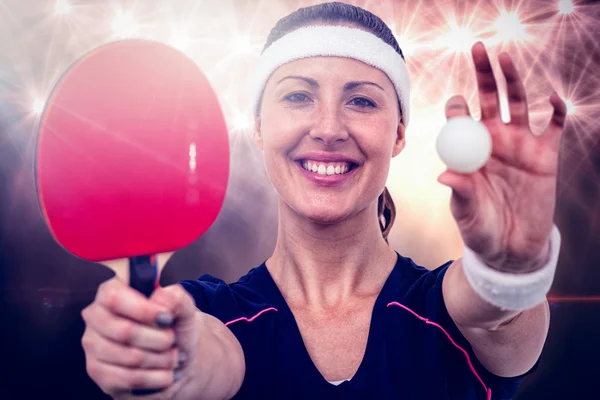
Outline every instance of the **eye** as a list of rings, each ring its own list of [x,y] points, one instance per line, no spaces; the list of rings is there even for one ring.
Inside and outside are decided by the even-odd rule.
[[[371,101],[363,97],[356,97],[350,101],[350,104],[356,106],[363,108],[370,107],[375,107],[375,104]]]
[[[306,102],[310,100],[308,96],[306,94],[302,93],[292,93],[284,98],[284,99],[293,103],[301,103]]]

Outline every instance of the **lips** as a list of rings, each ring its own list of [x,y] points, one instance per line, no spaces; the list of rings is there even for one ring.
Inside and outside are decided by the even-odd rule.
[[[311,152],[301,154],[293,158],[293,159],[304,177],[310,181],[318,185],[329,186],[337,185],[347,181],[352,176],[361,165],[360,161],[356,158],[346,154],[323,152]]]
[[[297,167],[300,174],[310,182],[318,186],[333,187],[341,185],[350,180],[355,174],[359,167],[357,164],[351,164],[342,174],[342,167],[341,165],[334,167],[332,162],[329,166],[325,167],[325,163],[320,163],[317,168],[317,172],[313,172],[314,166],[316,164],[312,164],[310,172],[301,164],[301,160],[294,163]],[[340,174],[336,173],[336,168],[340,168]],[[307,165],[308,161],[306,161]]]
[[[300,165],[307,171],[321,175],[339,175],[344,174],[350,171],[356,164],[351,163],[347,162],[324,162],[313,160],[299,160]]]

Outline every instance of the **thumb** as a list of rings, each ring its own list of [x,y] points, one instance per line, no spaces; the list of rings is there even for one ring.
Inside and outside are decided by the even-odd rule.
[[[438,177],[438,182],[452,189],[452,211],[455,219],[460,220],[470,215],[472,209],[476,200],[475,191],[475,187],[473,175],[466,175],[447,170]]]
[[[150,301],[161,306],[165,307],[171,318],[173,323],[176,322],[179,324],[193,318],[198,310],[197,309],[193,299],[181,285],[177,284],[166,287],[160,287],[156,289],[150,297]]]
[[[159,304],[167,309],[172,318],[170,326],[175,330],[176,344],[180,353],[180,362],[185,363],[185,360],[195,357],[198,339],[198,326],[200,313],[191,295],[179,284],[175,284],[164,288],[157,288],[150,297],[150,301]]]

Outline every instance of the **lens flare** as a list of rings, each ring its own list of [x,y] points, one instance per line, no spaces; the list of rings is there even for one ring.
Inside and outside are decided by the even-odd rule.
[[[576,191],[576,174],[582,164],[589,163],[598,147],[598,122],[600,118],[600,30],[600,5],[563,0],[463,1],[404,0],[351,0],[347,2],[367,9],[380,17],[390,26],[404,53],[411,78],[411,123],[407,130],[407,147],[392,162],[387,186],[396,201],[401,223],[396,223],[389,237],[391,245],[425,265],[434,265],[461,254],[462,242],[448,208],[450,191],[436,182],[444,168],[435,151],[435,138],[445,122],[444,104],[452,95],[459,94],[466,98],[473,116],[479,118],[479,101],[470,52],[472,44],[481,40],[488,50],[502,91],[505,87],[497,61],[500,52],[508,52],[514,61],[527,91],[531,126],[537,134],[546,127],[552,113],[549,97],[554,90],[567,102],[568,113],[563,162],[570,162],[564,192]],[[221,0],[217,2],[144,0],[134,1],[56,0],[42,6],[40,0],[11,0],[0,3],[0,34],[5,39],[0,44],[0,79],[5,119],[15,123],[7,135],[8,142],[32,150],[35,143],[34,128],[54,84],[69,65],[91,49],[110,41],[131,37],[143,37],[164,42],[185,52],[202,68],[218,95],[232,138],[232,152],[249,158],[231,172],[234,180],[249,186],[244,189],[232,186],[229,196],[244,206],[239,211],[257,233],[253,239],[269,248],[278,210],[256,212],[261,205],[245,201],[249,194],[272,199],[271,188],[263,168],[262,152],[253,153],[252,132],[254,121],[249,99],[252,76],[269,31],[280,18],[301,7],[319,3],[315,0],[255,1]],[[502,92],[500,100],[503,121],[509,121],[508,102]],[[600,207],[582,204],[594,216]],[[190,169],[196,167],[192,150]],[[260,214],[263,221],[253,221]]]
[[[135,37],[139,32],[139,27],[134,16],[130,13],[124,12],[117,12],[117,13],[112,24],[113,30],[115,35],[122,39]]]
[[[38,115],[42,113],[44,109],[45,103],[45,101],[41,99],[36,99],[32,102],[32,106],[31,111],[36,115]]]
[[[572,0],[559,0],[558,5],[559,14],[560,14],[564,15],[573,13],[575,10],[575,5],[574,5]]]
[[[70,3],[66,0],[57,0],[55,4],[54,9],[56,15],[63,15],[68,14],[72,12],[72,7]]]

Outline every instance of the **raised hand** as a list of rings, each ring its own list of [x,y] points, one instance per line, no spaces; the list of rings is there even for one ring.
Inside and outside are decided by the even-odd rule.
[[[508,272],[530,272],[544,265],[548,258],[550,236],[554,218],[559,149],[566,115],[566,106],[555,92],[548,98],[554,109],[549,125],[540,136],[534,135],[529,124],[529,116],[525,88],[508,53],[499,55],[499,62],[506,81],[511,122],[505,124],[501,119],[498,88],[486,49],[482,43],[476,43],[471,50],[476,73],[481,110],[481,121],[489,130],[492,140],[492,154],[485,166],[471,174],[461,174],[447,170],[439,176],[438,181],[452,188],[451,211],[456,221],[464,243],[492,268]],[[446,118],[470,114],[466,100],[461,96],[454,96],[446,103]]]

